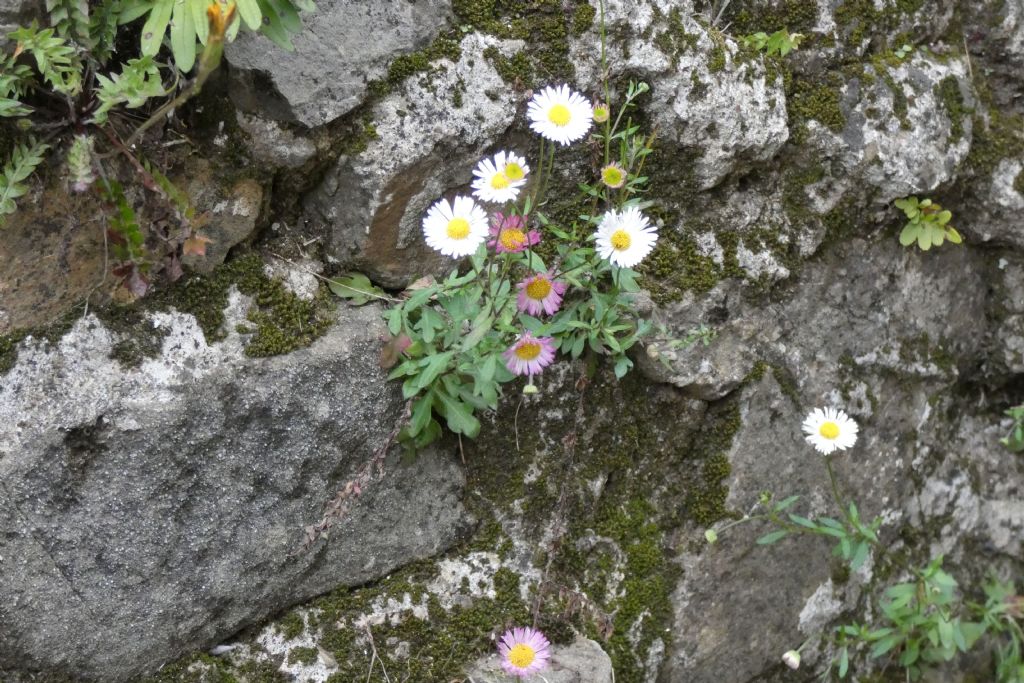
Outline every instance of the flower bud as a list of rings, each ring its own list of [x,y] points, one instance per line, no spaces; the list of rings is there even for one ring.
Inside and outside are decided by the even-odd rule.
[[[610,117],[610,110],[608,105],[599,102],[594,105],[593,110],[593,120],[597,123],[607,122]]]
[[[528,384],[523,388],[522,393],[525,395],[532,395],[538,393],[538,387],[532,384]]]
[[[789,650],[782,657],[783,663],[792,670],[798,669],[800,665],[801,657],[800,653],[795,650]]]
[[[717,533],[712,529],[707,529],[704,533],[705,538],[709,544],[713,544],[717,542],[718,538]]]

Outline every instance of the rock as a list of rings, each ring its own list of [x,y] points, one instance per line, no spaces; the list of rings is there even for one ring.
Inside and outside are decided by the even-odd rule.
[[[34,177],[28,181],[31,192],[20,200],[17,212],[7,217],[0,229],[0,335],[25,327],[44,326],[52,322],[73,306],[84,303],[92,291],[106,283],[109,288],[114,279],[105,272],[104,209],[91,193],[81,195],[72,193],[57,179],[52,178],[41,188]]]
[[[548,683],[614,683],[611,660],[597,642],[578,635],[572,644],[564,646],[553,645],[549,668],[540,673]],[[493,654],[467,667],[467,676],[476,683],[504,683],[509,677],[501,669],[501,660],[498,654]]]
[[[694,182],[699,189],[706,190],[721,182],[727,175],[773,157],[788,139],[786,100],[780,79],[769,77],[761,60],[738,60],[736,42],[718,32],[711,32],[696,20],[691,9],[661,0],[623,0],[608,3],[606,21],[611,39],[608,60],[613,77],[644,78],[652,88],[650,101],[643,104],[652,114],[660,148],[680,148],[680,153],[694,157]],[[599,65],[592,50],[599,29],[595,28],[573,43],[572,50],[582,85],[594,92],[601,91]]]
[[[915,52],[893,69],[881,62],[864,67],[861,77],[841,86],[835,92],[841,114],[831,123],[812,118],[806,122],[809,136],[807,144],[816,150],[822,161],[835,160],[842,170],[832,173],[875,189],[875,202],[887,204],[898,198],[932,191],[951,180],[970,149],[972,136],[972,118],[968,115],[975,103],[966,60],[941,58]],[[822,86],[806,95],[807,107],[822,107],[821,99],[829,96],[831,86]]]
[[[328,234],[328,253],[347,267],[361,271],[382,286],[400,288],[427,273],[439,274],[451,269],[454,261],[427,247],[422,238],[421,218],[429,207],[452,188],[467,186],[480,155],[506,130],[521,107],[520,97],[505,85],[489,61],[481,56],[485,48],[494,47],[509,54],[522,45],[521,41],[505,41],[471,33],[460,43],[461,57],[455,62],[442,59],[428,75],[407,79],[398,90],[378,103],[371,112],[376,138],[368,141],[363,151],[342,156],[307,200],[307,221]]]
[[[303,17],[304,30],[292,37],[296,50],[288,54],[262,36],[243,30],[225,52],[232,67],[231,95],[241,109],[278,120],[296,122],[311,127],[322,125],[347,113],[360,103],[366,93],[369,81],[384,76],[392,59],[421,48],[430,43],[447,24],[451,14],[451,0],[423,0],[413,3],[402,0],[391,0],[369,4],[347,0],[322,0],[314,13]]]
[[[317,151],[313,142],[281,126],[278,122],[255,115],[250,115],[238,110],[236,118],[239,126],[247,135],[244,139],[249,153],[255,161],[271,169],[288,168],[298,168],[314,157]]]
[[[319,520],[326,504],[384,444],[402,410],[398,387],[386,383],[377,362],[378,339],[384,330],[376,307],[344,309],[342,321],[309,347],[286,356],[255,360],[244,356],[234,325],[244,319],[245,300],[235,293],[228,311],[227,340],[209,347],[194,318],[174,312],[153,314],[153,324],[166,332],[162,354],[129,371],[108,356],[119,336],[86,316],[54,345],[25,340],[17,363],[0,384],[0,510],[4,530],[0,550],[0,670],[39,670],[101,681],[127,681],[189,651],[206,648],[288,606],[341,585],[363,583],[413,559],[433,555],[450,545],[468,520],[460,500],[463,477],[452,459],[430,450],[406,466],[389,458],[383,479],[366,484],[347,517],[307,552],[302,551],[303,527]]]
[[[201,273],[209,273],[226,259],[230,249],[253,235],[263,202],[263,187],[253,179],[241,179],[226,187],[217,182],[209,164],[204,161],[198,161],[190,166],[186,177],[178,179],[178,185],[185,187],[198,215],[203,217],[203,223],[196,232],[210,240],[206,245],[204,255],[185,254],[181,260],[184,264]]]

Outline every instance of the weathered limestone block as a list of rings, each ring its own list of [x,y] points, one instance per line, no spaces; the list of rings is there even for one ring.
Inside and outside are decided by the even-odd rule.
[[[17,363],[0,385],[0,669],[53,671],[104,682],[126,681],[194,649],[204,648],[288,606],[344,584],[359,584],[450,546],[468,518],[459,500],[463,479],[457,464],[436,452],[426,451],[410,466],[388,460],[384,479],[366,486],[347,517],[332,530],[330,539],[302,552],[303,527],[319,520],[325,505],[382,445],[401,413],[401,398],[377,364],[377,340],[383,329],[375,306],[343,310],[340,322],[310,347],[285,356],[256,360],[244,356],[235,324],[244,320],[244,301],[236,294],[227,314],[228,339],[210,347],[191,315],[154,313],[153,324],[168,330],[161,355],[129,370],[108,357],[117,335],[87,316],[54,345],[25,341]]]
[[[317,3],[317,11],[302,18],[306,29],[292,38],[296,51],[290,54],[276,47],[266,37],[242,31],[226,51],[232,70],[232,96],[240,108],[280,120],[297,122],[310,127],[322,125],[350,111],[364,98],[369,81],[387,74],[388,63],[396,57],[424,47],[444,28],[451,14],[451,0],[423,0],[413,3],[401,0],[368,3],[349,0],[324,0]]]
[[[521,95],[508,88],[482,52],[491,45],[509,54],[522,45],[521,41],[503,41],[471,33],[461,41],[461,57],[455,62],[440,60],[430,74],[407,79],[398,90],[375,105],[371,113],[376,135],[361,152],[342,156],[307,200],[307,221],[313,225],[322,225],[328,236],[327,248],[333,257],[369,275],[376,282],[389,287],[404,287],[418,276],[451,268],[453,261],[426,246],[422,238],[421,219],[428,207],[450,190],[467,185],[479,156],[507,129],[522,106]]]
[[[969,69],[965,58],[945,59],[914,52],[895,68],[882,63],[864,66],[863,74],[840,85],[836,93],[842,120],[829,123],[812,118],[806,122],[808,133],[807,145],[822,162],[835,162],[840,167],[832,172],[859,189],[872,188],[876,203],[887,204],[898,198],[930,192],[955,178],[970,149],[973,123],[969,113],[976,103],[968,75]],[[818,96],[824,96],[829,86],[825,86]]]
[[[738,60],[736,42],[696,21],[689,3],[678,3],[661,0],[622,0],[608,3],[606,17],[609,39],[608,61],[612,79],[626,75],[645,79],[651,85],[651,96],[643,106],[652,113],[660,148],[675,147],[694,157],[694,181],[701,190],[719,184],[727,175],[773,157],[788,139],[786,100],[780,80],[769,76],[761,60]],[[582,86],[600,92],[599,31],[595,28],[574,42],[571,48]]]

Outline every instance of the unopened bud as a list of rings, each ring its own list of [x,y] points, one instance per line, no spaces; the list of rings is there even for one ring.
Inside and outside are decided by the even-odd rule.
[[[532,384],[528,384],[523,388],[522,393],[525,395],[532,395],[538,393],[538,387]]]
[[[792,670],[795,670],[799,668],[801,660],[801,656],[799,652],[795,650],[789,650],[782,657],[783,663]]]
[[[717,542],[718,538],[717,533],[712,529],[707,529],[704,533],[705,538],[709,544],[713,544]]]
[[[593,120],[598,123],[602,123],[606,121],[610,118],[610,110],[607,104],[601,103],[597,103],[593,108]]]

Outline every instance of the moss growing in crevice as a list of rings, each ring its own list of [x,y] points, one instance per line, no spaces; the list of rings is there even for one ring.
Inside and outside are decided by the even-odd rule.
[[[943,104],[950,119],[951,125],[949,143],[954,145],[964,137],[964,118],[971,112],[966,108],[963,95],[957,78],[951,75],[941,80],[935,87],[935,95]]]
[[[455,35],[444,34],[438,37],[426,48],[396,57],[388,66],[387,74],[383,78],[369,82],[368,86],[371,93],[376,96],[382,96],[390,92],[407,78],[415,74],[428,72],[435,68],[433,63],[444,58],[455,62],[461,57],[461,50],[459,41]]]
[[[1019,194],[1024,195],[1024,168],[1015,176],[1013,183],[1013,187],[1015,191]]]
[[[824,83],[817,83],[801,79],[787,79],[787,110],[793,139],[798,145],[806,139],[806,122],[813,119],[819,122],[835,133],[841,133],[846,124],[846,116],[841,108],[838,86]]]
[[[819,12],[817,0],[785,0],[752,8],[752,3],[737,3],[727,7],[724,23],[728,24],[732,33],[740,36],[758,32],[772,33],[784,28],[791,32],[810,33],[817,26]]]
[[[721,267],[709,256],[701,253],[693,240],[681,235],[677,230],[664,230],[653,252],[640,266],[639,271],[642,276],[642,286],[649,291],[656,302],[662,304],[678,301],[687,292],[703,293],[708,291],[723,278]]]
[[[503,38],[521,39],[529,42],[531,48],[525,53],[530,62],[529,70],[522,65],[514,69],[504,69],[503,77],[510,83],[516,83],[511,77],[519,78],[527,87],[556,81],[571,82],[575,76],[575,68],[568,57],[570,36],[583,34],[593,24],[596,13],[593,6],[585,0],[454,0],[453,7],[457,23]],[[523,76],[531,76],[529,81],[524,80]]]

